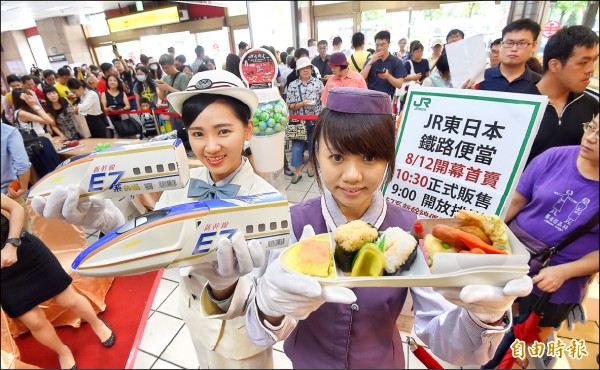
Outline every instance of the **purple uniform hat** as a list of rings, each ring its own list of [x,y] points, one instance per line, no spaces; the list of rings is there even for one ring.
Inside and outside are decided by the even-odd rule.
[[[382,92],[360,88],[340,87],[329,89],[329,94],[326,103],[326,108],[335,111],[343,113],[374,114],[393,114],[391,100],[388,94]]]

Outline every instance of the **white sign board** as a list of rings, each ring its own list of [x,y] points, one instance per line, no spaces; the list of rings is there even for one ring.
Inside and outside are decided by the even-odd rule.
[[[487,53],[485,49],[485,43],[482,35],[480,34],[445,45],[450,72],[452,77],[453,87],[459,89],[469,79],[476,84],[484,80],[484,74],[486,66]]]
[[[384,194],[388,200],[425,218],[452,217],[459,209],[468,209],[487,214],[497,214],[503,218],[521,174],[547,104],[547,96],[471,90],[460,90],[414,86],[410,89],[398,134],[396,148],[396,167],[393,181],[384,188]]]

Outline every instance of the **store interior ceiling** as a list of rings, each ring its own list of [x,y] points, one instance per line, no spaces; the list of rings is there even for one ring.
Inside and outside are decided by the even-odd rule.
[[[2,32],[13,30],[22,30],[36,26],[35,21],[54,17],[69,16],[83,16],[87,14],[93,14],[122,7],[126,7],[130,5],[135,5],[136,1],[1,1],[1,28]]]
[[[31,28],[36,26],[35,21],[56,17],[66,17],[71,16],[78,17],[82,17],[88,14],[94,14],[109,10],[123,8],[131,5],[135,5],[137,1],[1,1],[1,31],[21,30]],[[220,6],[226,6],[227,2],[213,1],[174,1],[176,2]]]

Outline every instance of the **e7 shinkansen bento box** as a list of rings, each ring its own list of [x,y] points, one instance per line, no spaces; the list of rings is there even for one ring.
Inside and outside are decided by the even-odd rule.
[[[74,157],[65,161],[52,172],[40,179],[30,190],[28,194],[28,200],[37,195],[47,197],[55,186],[78,185],[81,191],[81,196],[92,196],[104,198],[121,198],[125,196],[183,188],[189,180],[189,165],[185,149],[180,139],[164,141],[149,142],[109,148],[101,151],[82,156]]]
[[[364,287],[461,287],[472,284],[503,286],[510,280],[521,278],[529,272],[529,253],[507,226],[503,223],[511,250],[508,254],[488,254],[460,253],[450,250],[451,246],[442,246],[442,240],[433,241],[439,244],[438,253],[432,253],[436,248],[425,248],[425,241],[431,242],[432,231],[436,225],[444,225],[453,228],[469,226],[465,221],[454,218],[446,219],[419,219],[411,230],[402,231],[403,237],[395,240],[404,239],[399,248],[406,248],[407,237],[405,232],[410,233],[414,248],[410,254],[405,253],[403,267],[394,273],[386,273],[389,266],[388,255],[388,247],[392,239],[383,239],[384,233],[379,235],[378,240],[370,245],[370,249],[382,248],[385,262],[376,262],[379,258],[373,250],[366,252],[362,256],[372,255],[369,260],[375,264],[385,266],[384,271],[367,276],[355,274],[355,264],[364,261],[361,257],[363,246],[355,256],[347,260],[352,266],[351,270],[344,270],[343,252],[339,251],[332,233],[320,234],[292,245],[281,253],[280,259],[283,268],[292,273],[311,275],[323,286]],[[362,271],[373,272],[372,266],[363,267]],[[331,253],[323,253],[329,248]],[[434,255],[429,256],[427,251]]]
[[[242,232],[247,242],[254,240],[259,241],[266,250],[281,248],[288,245],[290,229],[288,200],[277,192],[226,199],[214,199],[177,205],[168,207],[141,215],[110,232],[82,252],[75,260],[72,265],[73,270],[83,276],[116,276],[137,274],[163,268],[182,267],[216,260],[217,241],[223,237],[231,238],[236,232]]]

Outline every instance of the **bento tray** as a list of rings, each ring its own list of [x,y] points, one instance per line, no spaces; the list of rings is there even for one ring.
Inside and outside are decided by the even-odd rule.
[[[521,263],[494,265],[497,259],[480,261],[481,255],[474,255],[460,254],[461,258],[457,259],[461,265],[472,265],[468,268],[462,268],[452,271],[431,273],[421,249],[418,248],[415,260],[408,270],[404,271],[398,276],[362,277],[353,277],[346,275],[336,267],[334,258],[333,265],[336,272],[336,277],[330,278],[317,277],[311,276],[323,286],[333,286],[353,288],[365,287],[462,287],[472,284],[503,286],[509,281],[526,275],[529,269],[527,262]],[[299,243],[295,243],[280,254],[281,266],[287,271],[293,274],[302,274],[287,266],[293,248]],[[335,244],[330,233],[329,236],[332,248],[332,257]],[[323,233],[315,237],[324,237]],[[453,259],[448,259],[452,262],[457,262]],[[434,255],[434,267],[436,262]],[[441,261],[447,260],[444,257]]]

